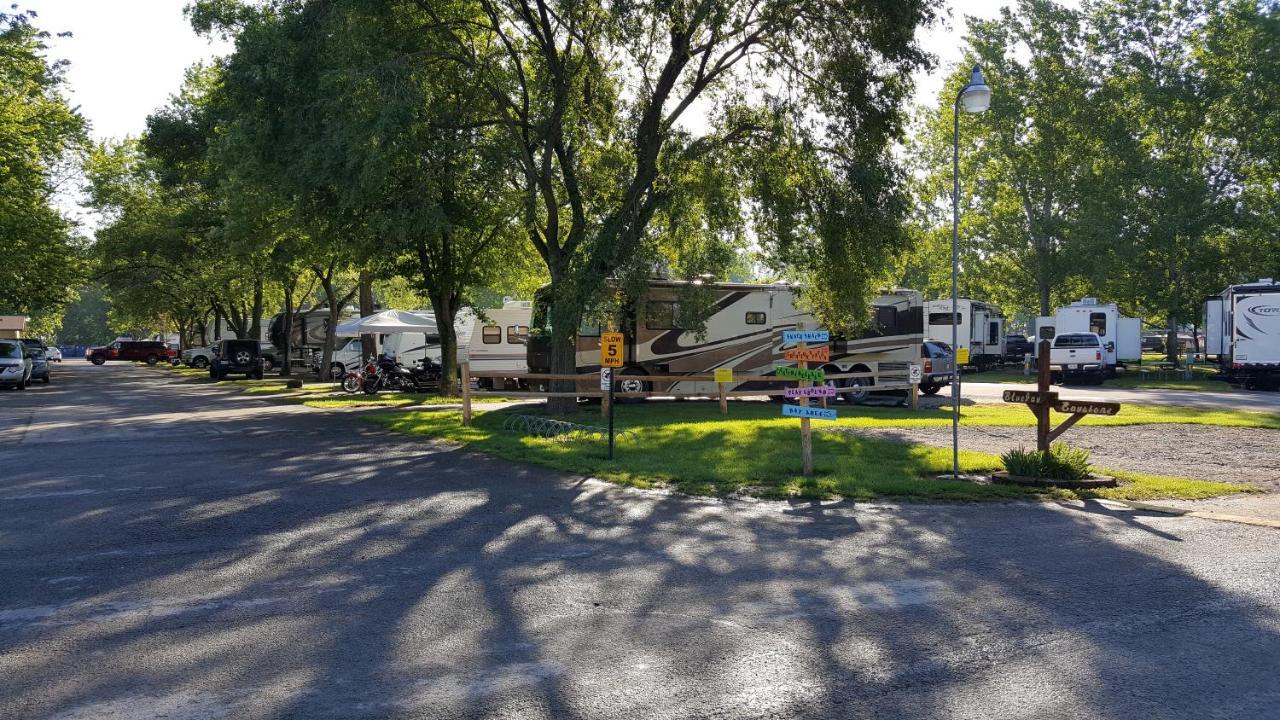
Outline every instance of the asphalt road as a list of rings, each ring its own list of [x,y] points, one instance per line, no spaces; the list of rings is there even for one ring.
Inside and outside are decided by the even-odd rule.
[[[796,718],[1268,718],[1280,707],[1280,536],[1265,528],[1079,506],[720,502],[633,491],[518,466],[387,434],[346,414],[282,407],[219,388],[184,384],[160,370],[67,362],[49,388],[0,393],[0,718],[30,718]]]
[[[1054,385],[1053,389],[1064,398],[1077,399],[1094,399],[1112,402],[1171,405],[1205,408],[1233,409],[1258,412],[1280,412],[1280,392],[1254,391],[1241,391],[1222,392],[1117,388],[1101,386]],[[975,375],[974,382],[965,377],[962,382],[962,393],[965,400],[981,403],[1001,402],[1004,389],[1025,390],[1034,388],[1024,384],[984,383],[976,380],[981,375]],[[949,388],[941,391],[940,397],[948,397]]]

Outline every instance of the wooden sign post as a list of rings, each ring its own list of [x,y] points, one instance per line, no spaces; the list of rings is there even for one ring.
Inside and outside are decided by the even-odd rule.
[[[1003,402],[1026,404],[1037,418],[1037,449],[1041,452],[1048,452],[1053,441],[1088,414],[1116,415],[1121,407],[1119,403],[1084,401],[1059,400],[1058,393],[1051,391],[1050,350],[1049,340],[1041,340],[1038,355],[1038,382],[1036,391],[1005,390],[1003,394]],[[1071,415],[1055,428],[1051,426],[1050,410]]]
[[[798,368],[780,367],[774,373],[780,377],[791,377],[801,380],[795,394],[785,391],[788,398],[798,398],[799,405],[784,404],[782,416],[799,417],[801,421],[802,465],[804,477],[812,477],[813,471],[811,419],[836,419],[836,410],[809,408],[809,397],[826,397],[812,392],[814,382],[825,382],[825,373],[821,370],[809,370],[809,361],[824,362],[829,359],[829,347],[808,348],[808,342],[829,342],[829,334],[826,330],[806,331],[799,324],[796,331],[783,331],[783,341],[787,343],[797,343],[797,348],[784,351],[784,359],[797,361]]]

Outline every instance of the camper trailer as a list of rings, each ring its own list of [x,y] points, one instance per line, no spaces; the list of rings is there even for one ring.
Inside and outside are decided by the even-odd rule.
[[[712,382],[644,380],[648,375],[708,374],[721,367],[752,374],[771,374],[779,367],[794,364],[783,359],[783,331],[802,325],[809,330],[821,327],[816,318],[795,306],[795,287],[785,284],[707,283],[696,289],[712,293],[712,311],[701,334],[680,327],[679,305],[683,292],[693,290],[685,282],[653,279],[642,298],[632,298],[612,324],[625,335],[624,366],[617,371],[622,378],[617,387],[624,392],[665,392],[715,395],[718,386]],[[831,360],[823,366],[828,372],[864,372],[905,375],[910,364],[920,360],[924,338],[923,303],[919,291],[896,289],[877,297],[871,304],[867,331],[843,334],[832,328]],[[539,296],[534,304],[528,363],[532,372],[550,372],[549,305]],[[600,332],[609,328],[585,323],[576,334],[577,372],[593,372],[600,367]],[[874,380],[861,378],[836,381],[846,401],[859,402],[873,391]],[[776,385],[748,381],[734,384],[731,389],[739,391],[777,389]]]
[[[1218,296],[1209,299],[1204,303],[1206,355],[1215,358],[1223,375],[1230,381],[1252,389],[1275,389],[1280,386],[1280,284],[1268,277],[1256,282],[1229,286]]]
[[[1055,335],[1074,333],[1092,333],[1097,334],[1103,345],[1104,375],[1114,374],[1115,368],[1131,362],[1136,363],[1141,361],[1141,319],[1124,317],[1115,304],[1101,304],[1094,298],[1084,298],[1065,307],[1058,308],[1053,317],[1040,316],[1036,320],[1036,350],[1038,354],[1038,340],[1045,337],[1043,328],[1052,328]]]
[[[1005,317],[998,307],[981,301],[964,298],[960,298],[956,301],[954,317],[951,299],[929,300],[925,305],[925,336],[930,339],[939,340],[950,345],[952,341],[952,326],[956,325],[957,347],[953,349],[959,355],[968,354],[968,361],[963,367],[983,369],[1002,363],[1005,353]]]
[[[470,367],[473,372],[508,371],[515,373],[528,373],[527,350],[533,302],[506,299],[501,309],[485,309],[478,312],[469,309],[465,311],[466,320],[459,323],[459,347],[467,349]],[[476,381],[482,387],[493,389],[505,389],[497,386],[502,380],[493,378],[480,378]],[[464,313],[459,314],[460,321],[464,318]]]

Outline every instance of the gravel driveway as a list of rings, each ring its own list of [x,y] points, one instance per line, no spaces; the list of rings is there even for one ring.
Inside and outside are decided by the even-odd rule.
[[[1114,469],[1225,482],[1254,484],[1269,491],[1280,490],[1280,430],[1175,424],[1129,426],[1073,427],[1062,438],[1072,445],[1089,449],[1095,465]],[[963,449],[999,454],[1018,447],[1035,447],[1034,429],[1025,427],[962,426],[960,438]],[[951,445],[950,427],[926,427],[922,428],[843,428],[832,431],[846,432],[862,436],[947,447]]]

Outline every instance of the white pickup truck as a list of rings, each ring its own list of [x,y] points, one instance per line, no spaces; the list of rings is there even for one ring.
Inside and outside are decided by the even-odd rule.
[[[1064,383],[1075,379],[1083,379],[1095,384],[1101,384],[1107,375],[1108,369],[1104,356],[1102,341],[1096,333],[1066,333],[1056,336],[1053,340],[1050,352],[1050,367],[1056,373],[1061,373]]]

